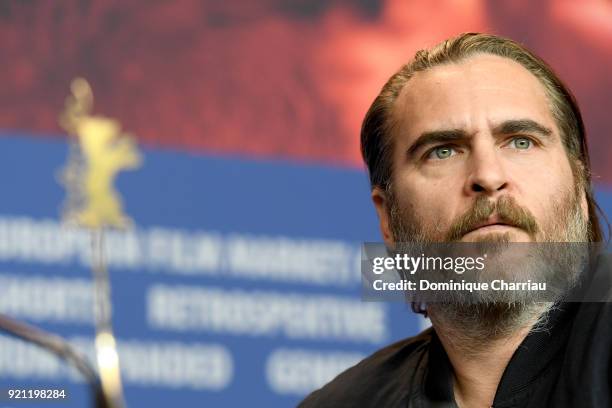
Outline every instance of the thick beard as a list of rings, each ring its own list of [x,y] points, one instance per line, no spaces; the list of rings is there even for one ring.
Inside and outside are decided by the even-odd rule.
[[[555,302],[537,302],[526,298],[510,301],[506,299],[492,300],[490,298],[486,301],[465,303],[445,302],[427,304],[427,313],[432,319],[434,325],[451,331],[455,346],[467,353],[472,353],[476,350],[485,350],[487,345],[493,340],[501,339],[526,327],[532,327],[532,331],[545,326],[548,313]],[[588,221],[583,216],[580,204],[580,196],[583,184],[578,182],[574,189],[567,191],[553,205],[547,225],[534,225],[531,232],[538,231],[532,237],[539,242],[588,242]],[[447,233],[438,228],[423,226],[411,215],[402,213],[390,187],[387,191],[387,197],[390,203],[390,218],[391,228],[396,242],[415,242],[424,243],[439,242],[449,237]],[[566,265],[567,276],[562,277],[567,280],[567,288],[572,287],[578,280],[584,266],[584,260],[579,257],[574,257],[560,251],[555,261],[562,265]],[[508,238],[497,235],[489,237],[492,241]]]

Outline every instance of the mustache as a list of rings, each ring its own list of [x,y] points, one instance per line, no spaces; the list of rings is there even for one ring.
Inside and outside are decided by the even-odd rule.
[[[452,224],[446,239],[451,242],[460,240],[464,235],[473,230],[480,224],[487,221],[492,214],[496,213],[501,222],[524,230],[532,236],[538,232],[539,228],[534,216],[529,210],[520,206],[512,196],[503,196],[496,201],[491,201],[483,196],[479,196],[470,210],[461,216]]]

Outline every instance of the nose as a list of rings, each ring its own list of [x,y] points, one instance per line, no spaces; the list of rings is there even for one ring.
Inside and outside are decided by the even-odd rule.
[[[473,149],[468,164],[468,175],[466,180],[465,189],[467,195],[486,195],[492,197],[505,193],[509,186],[509,180],[497,148],[493,146],[480,146]]]

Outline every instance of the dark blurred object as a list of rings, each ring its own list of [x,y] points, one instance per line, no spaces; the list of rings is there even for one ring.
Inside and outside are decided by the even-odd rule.
[[[78,352],[64,339],[54,334],[46,332],[40,329],[22,322],[13,319],[0,313],[0,330],[5,332],[10,335],[25,341],[36,345],[46,350],[75,368],[86,380],[90,387],[93,398],[93,406],[97,408],[109,408],[110,406],[105,397],[98,376],[93,368],[86,358]]]

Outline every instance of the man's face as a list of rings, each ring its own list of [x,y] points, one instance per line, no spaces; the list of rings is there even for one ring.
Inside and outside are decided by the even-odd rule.
[[[397,98],[392,114],[394,126],[392,133],[394,144],[392,190],[400,221],[413,233],[429,241],[477,241],[503,237],[509,241],[522,242],[552,240],[565,240],[559,229],[561,214],[576,214],[586,218],[586,202],[582,192],[577,195],[571,166],[549,106],[545,90],[537,78],[515,61],[491,55],[476,55],[461,62],[440,66],[415,74]],[[389,216],[390,202],[380,190],[375,190],[373,195],[386,241],[397,241],[401,237],[394,237],[392,221]]]

